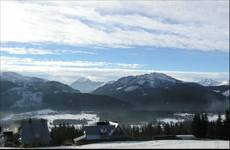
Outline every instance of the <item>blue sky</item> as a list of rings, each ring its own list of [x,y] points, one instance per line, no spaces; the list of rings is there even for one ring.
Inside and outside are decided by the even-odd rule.
[[[76,1],[36,1],[32,2],[26,1],[1,1],[1,71],[13,71],[28,75],[43,77],[52,80],[58,80],[66,83],[70,83],[82,76],[95,80],[107,81],[114,80],[127,75],[135,75],[153,72],[163,72],[183,80],[198,80],[204,78],[211,78],[222,81],[228,80],[229,70],[229,16],[228,1],[191,2],[179,1],[169,1],[165,2],[153,1],[147,1],[143,2],[139,1],[131,2],[111,1],[107,2],[93,1],[88,2]]]

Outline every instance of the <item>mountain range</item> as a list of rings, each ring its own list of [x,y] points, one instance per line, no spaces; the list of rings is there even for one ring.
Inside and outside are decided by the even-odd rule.
[[[226,109],[228,107],[229,99],[222,93],[228,91],[230,86],[216,87],[217,89],[200,85],[201,84],[190,82],[185,82],[176,79],[164,74],[160,73],[153,73],[136,76],[129,76],[121,78],[111,84],[105,84],[104,86],[100,87],[93,92],[94,94],[111,96],[126,102],[133,104],[137,109],[146,110],[155,110],[180,111],[205,111]],[[214,91],[218,89],[223,88],[221,93]]]
[[[25,76],[12,72],[2,72],[0,75],[0,107],[1,111],[22,111],[46,108],[50,108],[58,110],[90,110],[101,111],[105,110],[110,111],[128,110],[161,111],[215,111],[217,110],[224,111],[229,103],[229,85],[213,86],[204,86],[200,84],[191,82],[185,82],[161,73],[153,73],[136,76],[131,76],[123,77],[115,81],[104,84],[100,82],[97,83],[94,88],[86,89],[82,88],[79,90],[57,81],[51,81],[39,78]],[[74,83],[76,86],[81,87],[85,84],[89,83],[90,84],[94,82],[87,79],[81,79]],[[81,93],[80,90],[89,92],[95,88],[96,89],[90,93]]]
[[[1,111],[24,111],[38,109],[46,108],[50,108],[60,110],[95,110],[120,109],[130,107],[130,105],[123,102],[114,98],[106,96],[99,96],[97,95],[80,93],[80,91],[72,88],[69,86],[60,82],[54,81],[50,81],[38,78],[22,76],[22,75],[12,72],[4,72],[0,74],[0,107]]]

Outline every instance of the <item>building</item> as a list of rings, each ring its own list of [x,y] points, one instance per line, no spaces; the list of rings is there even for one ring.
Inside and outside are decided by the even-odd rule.
[[[49,145],[51,139],[48,128],[47,124],[47,120],[41,119],[31,119],[27,120],[23,120],[21,123],[20,133],[21,137],[21,141],[24,146],[42,146]]]
[[[4,141],[4,146],[6,147],[15,145],[12,143],[14,143],[13,132],[14,131],[4,131],[3,133]]]
[[[109,121],[105,121],[103,122],[99,122],[95,125],[91,126],[83,126],[82,130],[84,131],[85,135],[81,138],[77,138],[73,141],[78,142],[83,142],[83,143],[104,141],[105,141],[124,140],[128,138],[127,137],[123,130],[122,130],[118,124],[118,123],[113,122]]]

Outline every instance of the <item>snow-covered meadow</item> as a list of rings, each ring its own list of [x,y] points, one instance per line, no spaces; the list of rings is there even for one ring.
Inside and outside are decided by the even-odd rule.
[[[83,121],[85,126],[86,125],[90,125],[94,124],[100,120],[100,116],[96,113],[98,112],[84,111],[75,112],[67,111],[57,111],[49,109],[44,109],[42,110],[34,111],[19,113],[9,114],[4,116],[0,118],[0,123],[7,123],[13,122],[19,120],[31,118],[36,118],[40,119],[41,118],[46,119],[48,120],[48,124],[50,127],[55,124],[53,123],[58,120],[59,120],[59,122],[63,120],[69,120],[74,121],[75,119],[75,125],[80,124],[78,125],[83,125]],[[195,114],[189,113],[178,113],[180,112],[169,115],[167,118],[166,116],[162,117],[158,116],[157,118],[152,118],[152,120],[147,120],[143,121],[143,120],[132,125],[136,126],[140,126],[152,121],[153,120],[156,120],[157,122],[166,123],[174,123],[187,121],[191,121],[194,115]],[[214,121],[218,119],[218,114],[216,114],[208,113],[208,120],[210,121]],[[226,117],[222,113],[221,118],[223,119]]]
[[[78,146],[69,146],[49,147],[45,147],[45,149],[50,149],[48,148],[57,149],[131,149],[129,148],[134,149],[188,149],[186,148],[193,149],[208,149],[206,148],[215,149],[229,149],[229,141],[213,140],[156,140],[152,141],[140,141],[134,142],[136,141],[115,142],[111,142],[97,143],[84,145]]]
[[[58,119],[65,120],[75,120],[80,121],[84,120],[88,123],[85,124],[89,125],[93,124],[99,121],[99,118],[96,113],[92,112],[83,112],[85,111],[77,112],[60,111],[56,111],[49,109],[46,109],[42,110],[26,112],[22,113],[10,114],[4,117],[0,118],[0,122],[2,123],[6,123],[6,122],[10,123],[16,121],[24,119],[32,118],[36,118],[38,119],[42,118],[47,120],[49,128],[53,127],[54,124],[53,124],[55,120],[60,120]],[[81,124],[75,124],[75,126],[81,126]]]

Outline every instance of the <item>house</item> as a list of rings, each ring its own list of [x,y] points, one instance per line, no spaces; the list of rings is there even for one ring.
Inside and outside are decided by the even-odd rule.
[[[12,146],[14,142],[13,135],[13,131],[4,131],[3,134],[4,142],[4,146],[8,147],[6,146]]]
[[[82,130],[84,131],[85,135],[82,136],[75,139],[74,140],[75,142],[80,143],[96,142],[103,141],[108,141],[123,140],[127,139],[127,137],[123,130],[122,130],[118,124],[119,123],[109,121],[105,121],[103,122],[99,122],[95,124],[97,125],[89,126],[83,126]]]
[[[47,124],[47,120],[41,119],[31,119],[27,120],[23,120],[21,123],[20,133],[21,137],[21,141],[24,146],[40,146],[49,145],[51,139],[48,128]]]

